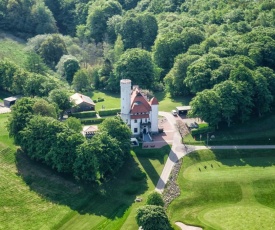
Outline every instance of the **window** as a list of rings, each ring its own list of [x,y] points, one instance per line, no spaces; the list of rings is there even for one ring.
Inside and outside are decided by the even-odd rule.
[[[136,128],[134,128],[134,133],[137,133],[138,131],[138,129]]]
[[[147,118],[145,118],[145,123],[147,123]]]
[[[134,123],[137,123],[137,119],[136,120],[135,118]]]

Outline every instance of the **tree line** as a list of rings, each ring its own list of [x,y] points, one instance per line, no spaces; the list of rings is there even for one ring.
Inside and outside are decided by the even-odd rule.
[[[31,96],[48,94],[53,84],[51,80],[57,78],[61,79],[62,84],[79,91],[95,89],[103,89],[115,92],[119,91],[119,79],[128,77],[133,83],[154,91],[165,90],[173,97],[180,96],[191,96],[193,110],[191,115],[200,117],[215,127],[224,122],[229,126],[235,122],[243,122],[256,115],[262,116],[274,110],[274,84],[275,36],[274,32],[275,18],[275,4],[267,0],[251,1],[223,1],[161,0],[157,1],[137,0],[69,0],[42,0],[34,2],[30,0],[5,0],[5,4],[0,4],[0,12],[3,19],[0,28],[11,31],[21,31],[28,35],[27,49],[32,56],[25,65],[25,70],[31,73],[24,73],[24,77],[18,77],[17,71],[9,74],[0,81],[0,87],[10,91]],[[29,31],[27,25],[37,28],[29,22],[29,17],[35,18],[35,13],[38,8],[48,16],[46,22],[52,22],[54,30],[36,31]],[[43,81],[51,81],[41,84],[39,92],[32,90],[31,86],[21,88],[5,78],[17,79],[28,85],[28,78],[39,78],[36,82]],[[25,24],[17,28],[11,17]],[[19,13],[20,8],[20,17],[13,17]],[[202,105],[208,106],[205,110]],[[46,85],[46,90],[41,86]],[[40,22],[38,17],[35,21]]]
[[[18,100],[12,108],[11,116],[8,124],[9,134],[14,137],[15,143],[20,145],[22,151],[28,155],[32,159],[44,163],[58,172],[73,175],[75,179],[86,182],[98,182],[110,178],[119,170],[130,155],[130,142],[131,132],[127,125],[118,117],[106,119],[100,126],[100,130],[92,139],[87,139],[80,133],[81,127],[80,121],[75,118],[71,118],[64,122],[62,122],[56,119],[56,108],[54,104],[44,99],[25,97]]]

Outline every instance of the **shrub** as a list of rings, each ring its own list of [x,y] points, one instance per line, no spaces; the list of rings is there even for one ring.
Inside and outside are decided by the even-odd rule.
[[[106,116],[113,115],[117,115],[117,113],[118,113],[122,110],[119,108],[117,108],[115,109],[101,110],[98,112],[100,116]]]
[[[146,203],[148,205],[153,205],[162,206],[162,207],[164,206],[164,202],[162,197],[161,194],[155,191],[153,192],[151,192],[148,196]]]
[[[81,120],[81,123],[85,125],[98,124],[102,123],[105,119],[106,118],[94,118],[92,119],[85,119]]]
[[[101,102],[104,101],[104,98],[98,98],[97,102]]]
[[[77,118],[87,118],[96,117],[96,111],[86,111],[88,112],[84,112],[74,113],[70,114],[69,116]]]
[[[207,125],[208,126],[198,126],[200,127],[196,129],[192,129],[191,132],[192,136],[205,133],[210,132],[214,132],[215,130],[215,128]]]

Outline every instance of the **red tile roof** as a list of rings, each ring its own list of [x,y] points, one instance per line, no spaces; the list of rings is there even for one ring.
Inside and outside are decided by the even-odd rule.
[[[153,105],[158,105],[159,104],[157,99],[154,97],[150,100],[150,104]]]
[[[151,106],[147,100],[145,98],[140,92],[137,87],[132,91],[131,98],[131,114],[140,113],[146,113],[151,111]]]

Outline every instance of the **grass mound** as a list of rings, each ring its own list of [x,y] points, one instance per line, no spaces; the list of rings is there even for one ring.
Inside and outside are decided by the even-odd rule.
[[[207,229],[270,229],[274,226],[275,208],[274,196],[275,188],[275,155],[274,150],[244,150],[216,151],[205,150],[192,153],[183,159],[183,165],[178,180],[179,185],[181,189],[181,194],[169,207],[169,213],[173,222],[178,221],[203,227]]]

